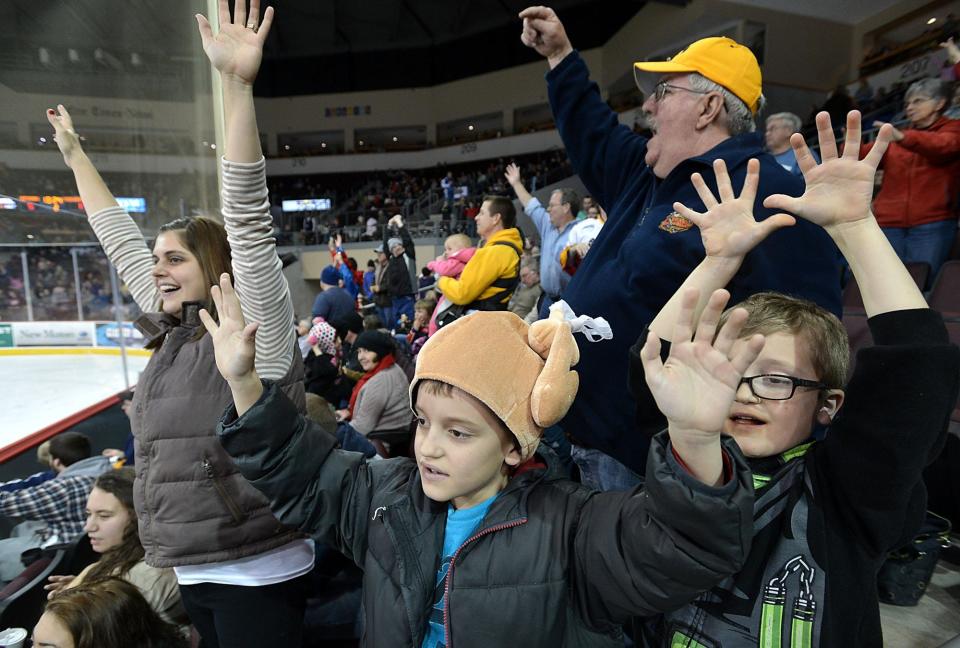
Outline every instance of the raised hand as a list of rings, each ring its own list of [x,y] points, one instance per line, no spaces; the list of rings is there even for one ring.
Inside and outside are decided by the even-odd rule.
[[[764,336],[753,335],[736,353],[733,348],[747,317],[746,309],[735,309],[717,335],[717,324],[729,297],[727,290],[717,290],[711,296],[701,316],[694,335],[694,315],[700,291],[690,290],[684,294],[681,310],[676,323],[669,358],[663,363],[660,357],[660,338],[654,334],[650,334],[641,352],[646,382],[660,410],[668,420],[671,439],[696,443],[719,438],[744,372],[756,358],[764,346]]]
[[[960,48],[955,43],[952,36],[944,42],[939,43],[939,47],[945,49],[947,52],[949,63],[954,64],[960,62]]]
[[[548,59],[552,68],[573,50],[563,25],[555,13],[551,8],[543,6],[531,6],[521,12],[519,16],[523,22],[521,40],[523,44],[535,50],[540,54]]]
[[[505,177],[509,184],[513,185],[521,183],[521,176],[519,167],[514,163],[510,163],[512,164],[507,165],[505,172]]]
[[[46,114],[48,120],[55,130],[54,140],[57,144],[67,166],[72,168],[74,161],[78,155],[83,153],[79,137],[74,128],[71,116],[62,104],[58,104],[57,109],[47,109]]]
[[[200,318],[213,341],[217,367],[224,379],[229,383],[239,383],[250,379],[254,374],[255,346],[255,334],[259,325],[255,323],[247,325],[244,320],[239,299],[232,285],[229,274],[223,273],[220,278],[220,285],[211,287],[211,294],[219,319],[219,325],[204,308],[199,311]]]
[[[844,152],[839,155],[829,114],[821,111],[816,117],[822,162],[818,164],[800,134],[794,134],[790,140],[806,183],[806,191],[799,198],[778,194],[768,196],[763,203],[768,208],[785,210],[827,229],[871,218],[871,205],[876,171],[882,157],[893,137],[894,128],[889,123],[882,126],[872,147],[864,158],[860,160],[861,118],[859,111],[848,112]]]
[[[214,36],[210,23],[201,13],[196,16],[204,50],[212,64],[226,80],[236,81],[245,85],[252,85],[257,75],[261,63],[263,46],[269,32],[274,12],[272,7],[267,7],[260,22],[260,0],[251,0],[249,15],[246,0],[235,0],[233,21],[231,21],[228,0],[219,0],[218,7],[220,28],[218,33]]]
[[[692,174],[691,180],[707,211],[703,213],[695,212],[677,201],[673,206],[677,212],[691,221],[699,228],[707,257],[734,258],[741,259],[775,230],[795,224],[795,219],[785,214],[777,214],[759,222],[754,219],[753,210],[759,179],[759,162],[755,159],[749,160],[744,184],[740,197],[735,197],[727,167],[721,158],[713,162],[720,200],[715,197],[699,173]]]

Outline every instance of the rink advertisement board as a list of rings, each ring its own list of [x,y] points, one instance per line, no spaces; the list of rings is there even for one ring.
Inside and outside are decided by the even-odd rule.
[[[91,322],[17,322],[12,323],[14,347],[38,346],[93,346],[95,338],[95,323]]]
[[[11,324],[0,324],[0,348],[10,347],[14,347],[13,334],[13,329]]]
[[[96,346],[101,347],[120,347],[120,330],[116,322],[96,323]],[[128,347],[138,348],[142,348],[144,343],[144,336],[129,322],[125,322],[122,327],[124,344]]]

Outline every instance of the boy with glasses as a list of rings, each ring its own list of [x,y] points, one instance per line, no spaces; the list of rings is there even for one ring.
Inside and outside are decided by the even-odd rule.
[[[740,304],[749,314],[736,340],[727,340],[733,354],[760,333],[766,338],[762,351],[735,383],[737,392],[722,431],[736,439],[753,471],[756,493],[753,547],[742,570],[689,604],[650,623],[646,629],[653,645],[726,646],[882,646],[876,575],[889,550],[904,544],[914,535],[925,513],[926,494],[921,473],[940,447],[957,396],[960,353],[949,341],[940,314],[932,312],[870,212],[873,176],[892,135],[892,127],[884,126],[873,149],[859,161],[860,115],[854,111],[848,115],[845,153],[839,157],[828,114],[816,116],[824,164],[817,164],[799,134],[790,139],[808,187],[800,199],[775,194],[762,201],[767,208],[786,210],[824,228],[846,257],[861,289],[876,346],[860,351],[855,372],[844,391],[848,357],[847,335],[838,319],[814,303],[774,293],[755,294]],[[719,200],[696,173],[691,179],[707,210],[700,214],[676,202],[675,209],[699,226],[706,256],[631,349],[631,387],[637,397],[640,425],[648,430],[662,425],[657,403],[671,428],[685,410],[707,409],[722,398],[715,385],[671,379],[694,330],[717,328],[717,309],[728,297],[721,288],[736,274],[745,254],[774,230],[794,224],[794,217],[779,213],[758,223],[752,219],[760,166],[751,159],[741,195],[736,198],[723,161],[715,162]],[[661,361],[663,341],[673,341],[669,359]],[[676,326],[702,311],[698,326]],[[824,440],[814,440],[817,426],[829,426]]]

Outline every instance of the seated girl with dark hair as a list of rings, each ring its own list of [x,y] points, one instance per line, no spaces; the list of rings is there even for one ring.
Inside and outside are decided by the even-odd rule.
[[[44,587],[50,592],[47,598],[51,599],[66,590],[112,578],[121,578],[136,587],[149,605],[164,621],[179,626],[185,635],[189,620],[182,605],[175,574],[172,569],[151,567],[144,562],[144,550],[139,538],[133,500],[134,468],[123,468],[102,474],[95,482],[87,501],[87,520],[84,527],[94,551],[101,554],[101,559],[86,567],[78,576],[50,576],[50,584]]]

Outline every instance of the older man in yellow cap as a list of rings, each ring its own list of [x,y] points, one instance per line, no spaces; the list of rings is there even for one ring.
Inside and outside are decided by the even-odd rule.
[[[648,90],[643,107],[654,135],[648,139],[633,133],[605,103],[584,62],[572,46],[557,15],[548,7],[530,7],[519,14],[523,22],[522,41],[549,60],[548,93],[555,120],[569,157],[587,189],[607,211],[609,220],[562,296],[575,311],[605,316],[612,326],[615,338],[607,343],[581,346],[581,390],[561,426],[573,443],[572,453],[584,482],[603,490],[623,490],[640,481],[648,446],[648,432],[655,431],[664,421],[635,420],[635,405],[628,389],[628,360],[631,344],[705,255],[698,229],[672,209],[676,200],[701,213],[705,208],[689,179],[697,171],[716,193],[713,162],[724,159],[737,193],[742,187],[749,158],[760,159],[760,184],[754,212],[759,220],[773,214],[762,206],[764,197],[773,194],[801,195],[802,181],[786,172],[762,147],[762,138],[756,131],[755,118],[764,103],[761,70],[751,50],[728,38],[714,37],[696,41],[668,61],[635,63],[638,82]],[[775,232],[752,252],[729,287],[735,302],[757,291],[773,290],[804,297],[840,314],[839,270],[834,246],[823,230],[799,219],[797,226]]]

